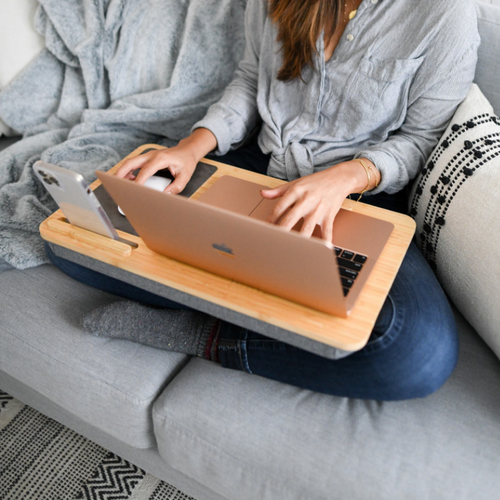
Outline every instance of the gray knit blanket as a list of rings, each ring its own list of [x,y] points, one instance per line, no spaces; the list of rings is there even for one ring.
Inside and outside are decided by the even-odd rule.
[[[243,53],[243,20],[246,0],[40,0],[35,24],[37,29],[46,39],[46,48],[28,68],[0,93],[0,116],[5,123],[22,134],[23,139],[0,153],[0,271],[11,266],[22,269],[45,263],[46,259],[38,229],[39,225],[57,207],[33,175],[31,166],[39,159],[80,172],[89,181],[95,180],[94,170],[107,170],[140,145],[150,142],[171,146],[188,134],[193,124],[203,117],[209,105],[218,99],[229,82]]]

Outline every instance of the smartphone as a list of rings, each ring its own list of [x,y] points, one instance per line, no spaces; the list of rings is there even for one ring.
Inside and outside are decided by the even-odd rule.
[[[37,161],[33,166],[34,173],[43,184],[60,208],[70,223],[74,225],[119,241],[119,236],[97,198],[84,179],[82,175],[64,168],[41,161]]]

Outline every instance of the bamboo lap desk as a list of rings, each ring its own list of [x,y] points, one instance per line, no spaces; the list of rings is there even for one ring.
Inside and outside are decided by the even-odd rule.
[[[406,216],[349,200],[345,200],[343,208],[368,215],[375,215],[394,224],[394,230],[386,246],[348,318],[342,318],[323,313],[231,280],[157,254],[148,248],[139,237],[120,231],[120,237],[138,244],[136,249],[125,243],[107,238],[69,224],[59,209],[40,225],[40,233],[44,239],[63,251],[63,256],[71,260],[73,255],[92,268],[92,263],[98,263],[97,270],[112,269],[114,274],[133,277],[133,283],[151,291],[239,325],[330,358],[336,357],[337,348],[349,351],[361,349],[366,343],[387,294],[392,284],[395,274],[414,234],[415,222]],[[231,175],[271,187],[278,186],[285,181],[254,173],[204,158],[203,162],[217,166],[217,171],[190,197],[195,199],[223,175]],[[134,151],[126,159],[137,155],[149,148],[162,149],[157,145],[146,144]],[[101,183],[97,180],[91,185],[95,190]],[[110,170],[116,171],[125,159]]]

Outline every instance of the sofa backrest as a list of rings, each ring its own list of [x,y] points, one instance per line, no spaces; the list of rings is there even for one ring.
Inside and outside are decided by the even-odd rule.
[[[500,115],[500,7],[482,2],[477,2],[478,26],[481,39],[481,44],[479,48],[479,57],[475,77],[475,81],[492,105],[497,115]]]

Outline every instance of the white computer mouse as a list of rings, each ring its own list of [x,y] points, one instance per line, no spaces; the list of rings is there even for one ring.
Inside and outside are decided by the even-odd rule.
[[[158,176],[153,175],[146,180],[144,185],[147,187],[151,188],[158,191],[164,191],[165,188],[171,183],[171,179],[166,177]]]
[[[171,179],[165,177],[153,175],[145,181],[144,186],[145,186],[158,191],[162,191],[172,182]],[[125,216],[125,214],[119,205],[118,210],[121,215]]]

